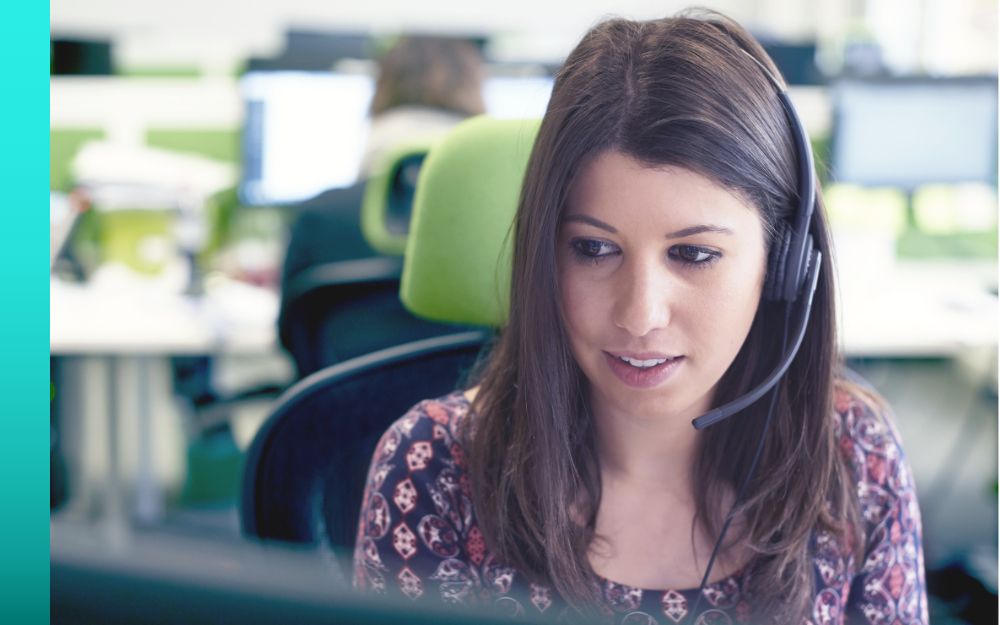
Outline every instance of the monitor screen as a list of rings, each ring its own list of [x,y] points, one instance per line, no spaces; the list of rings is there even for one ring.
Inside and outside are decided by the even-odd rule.
[[[995,183],[997,162],[997,84],[995,78],[845,80],[837,83],[833,91],[834,131],[832,141],[831,166],[833,178],[838,181],[876,186],[895,186],[910,190],[926,184],[974,182]]]
[[[821,85],[826,82],[826,78],[816,63],[817,49],[817,44],[813,42],[794,43],[776,40],[765,37],[757,37],[779,70],[786,83],[790,85]]]
[[[327,72],[272,71],[268,72],[248,72],[240,82],[246,111],[242,150],[243,165],[240,186],[241,201],[249,205],[274,205],[300,202],[331,188],[348,186],[356,181],[364,152],[370,122],[368,110],[374,91],[374,81],[370,76]],[[484,83],[484,97],[488,115],[505,118],[542,117],[552,88],[552,79],[548,77],[491,77]]]
[[[347,623],[358,625],[506,625],[513,621],[486,607],[470,609],[434,601],[418,603],[399,597],[357,595],[350,590],[350,584],[331,554],[314,547],[275,542],[261,544],[223,536],[202,536],[191,528],[147,528],[116,536],[84,524],[53,520],[50,532],[50,623],[57,625],[130,625],[137,622],[146,625],[265,625],[291,623],[302,625]],[[527,625],[554,622],[528,616],[516,620]],[[350,570],[350,553],[338,562]]]
[[[374,91],[372,78],[362,75],[348,75],[325,72],[261,72],[245,74],[241,83],[246,112],[243,140],[243,176],[240,187],[241,201],[251,205],[292,203],[309,198],[328,188],[348,186],[356,179],[368,129],[368,107]]]
[[[553,87],[553,79],[548,76],[520,76],[516,77],[492,77],[486,80],[484,86],[484,97],[487,113],[493,117],[513,119],[528,118],[540,118],[544,115]]]

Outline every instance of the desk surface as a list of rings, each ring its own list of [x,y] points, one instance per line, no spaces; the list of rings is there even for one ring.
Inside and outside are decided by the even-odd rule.
[[[50,350],[53,355],[181,355],[227,353],[243,354],[270,353],[276,349],[276,327],[278,295],[271,291],[247,285],[233,285],[202,297],[188,296],[158,289],[98,287],[67,283],[53,278],[50,283]]]
[[[839,294],[839,310],[842,345],[847,356],[906,357],[951,357],[970,349],[997,348],[998,299],[990,289],[996,289],[996,262],[984,263],[954,262],[903,262],[865,274],[856,271],[841,275]]]

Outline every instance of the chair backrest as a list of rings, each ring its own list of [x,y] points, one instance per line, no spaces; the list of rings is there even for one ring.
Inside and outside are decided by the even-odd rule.
[[[501,326],[506,319],[511,268],[512,228],[525,172],[540,124],[539,120],[502,120],[481,116],[464,121],[434,147],[424,162],[418,183],[405,256],[400,295],[405,306],[418,316],[439,321],[489,327]]]
[[[285,289],[286,302],[279,319],[279,335],[284,346],[294,360],[299,380],[325,367],[382,349],[426,338],[459,332],[466,328],[427,321],[416,317],[402,306],[398,295],[402,260],[397,257],[375,257],[366,259],[334,262],[311,267],[292,279]]]
[[[402,256],[405,250],[416,186],[423,161],[434,144],[430,141],[402,145],[386,155],[372,176],[367,180],[361,211],[361,228],[363,236],[370,246],[380,253],[391,256]]]
[[[242,532],[249,537],[319,545],[341,552],[352,548],[369,461],[381,435],[390,424],[423,398],[440,396],[456,389],[474,364],[487,339],[488,333],[473,331],[423,340],[383,350],[324,369],[299,382],[280,398],[253,441],[246,459],[240,506]]]

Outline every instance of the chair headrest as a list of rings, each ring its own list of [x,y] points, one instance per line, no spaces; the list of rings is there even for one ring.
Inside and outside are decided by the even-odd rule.
[[[412,209],[412,200],[418,172],[422,161],[436,141],[429,139],[422,141],[410,142],[391,150],[376,166],[372,175],[365,183],[365,191],[361,208],[361,225],[362,235],[370,246],[381,254],[392,256],[402,256],[406,245],[408,225]]]
[[[526,168],[541,120],[501,120],[480,116],[461,123],[430,151],[421,169],[417,186],[405,255],[400,294],[404,305],[415,315],[437,321],[482,326],[500,326],[507,320],[514,220]]]

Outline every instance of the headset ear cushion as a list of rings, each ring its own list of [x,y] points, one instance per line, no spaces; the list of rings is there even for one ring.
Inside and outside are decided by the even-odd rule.
[[[767,274],[765,281],[764,298],[769,301],[779,301],[784,299],[784,295],[786,267],[791,237],[791,229],[785,220],[779,220],[775,225],[775,233],[769,254]]]
[[[812,235],[807,235],[805,243],[804,260],[803,258],[804,266],[799,274],[797,283],[795,286],[795,299],[798,299],[806,285],[807,277],[812,267],[813,259],[813,251],[814,251]]]

